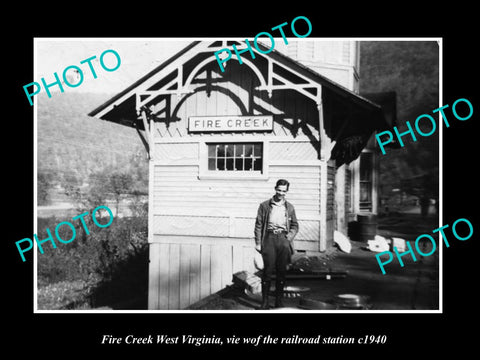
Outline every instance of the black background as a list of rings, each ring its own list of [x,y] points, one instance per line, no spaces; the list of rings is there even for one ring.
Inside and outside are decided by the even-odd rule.
[[[477,186],[477,126],[480,102],[474,89],[478,84],[478,42],[474,36],[474,5],[450,4],[448,9],[441,7],[422,10],[404,3],[389,3],[383,8],[370,8],[360,4],[353,6],[342,3],[336,8],[320,5],[304,7],[293,3],[270,5],[263,3],[265,10],[242,3],[216,3],[193,6],[184,4],[178,9],[168,6],[123,2],[102,11],[93,4],[77,4],[70,9],[28,8],[14,13],[18,20],[2,24],[4,37],[3,70],[3,124],[2,158],[4,167],[2,189],[7,198],[3,205],[3,277],[6,281],[2,292],[4,317],[2,343],[17,354],[41,355],[50,357],[91,356],[120,354],[127,356],[151,352],[159,358],[170,355],[215,353],[223,357],[246,354],[278,353],[283,357],[340,355],[347,351],[358,356],[412,356],[441,354],[447,348],[464,353],[475,345],[477,283],[475,268],[478,249],[478,215],[473,206],[478,203]],[[26,99],[22,86],[33,81],[33,37],[217,37],[232,36],[249,38],[300,15],[309,17],[313,27],[312,37],[443,37],[443,104],[451,104],[459,98],[467,98],[473,105],[475,114],[467,121],[450,121],[450,128],[443,128],[443,224],[451,224],[459,218],[468,218],[474,225],[474,235],[467,241],[450,241],[450,248],[443,250],[443,314],[229,314],[33,314],[33,257],[28,255],[26,263],[22,263],[14,242],[33,235],[33,155],[34,151],[33,110]],[[388,343],[383,345],[239,346],[145,345],[100,345],[104,333],[122,337],[131,334],[139,337],[158,334],[226,337],[231,335],[255,337],[261,334],[284,337],[296,334],[304,337],[329,336],[360,337],[366,335],[387,335]]]

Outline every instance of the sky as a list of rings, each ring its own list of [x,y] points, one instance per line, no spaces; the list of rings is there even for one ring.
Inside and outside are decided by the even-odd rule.
[[[61,80],[64,69],[71,65],[78,66],[84,74],[84,78],[80,85],[76,87],[63,86],[65,92],[118,93],[185,47],[192,41],[190,40],[170,38],[166,39],[151,39],[129,38],[123,40],[115,39],[96,39],[90,38],[82,39],[74,38],[46,39],[42,38],[35,41],[36,46],[35,61],[36,71],[32,80],[41,84],[41,78],[45,79],[47,85],[55,82],[54,72]],[[114,50],[120,56],[121,62],[119,68],[110,72],[104,70],[99,61],[101,54],[106,50]],[[117,62],[113,53],[106,53],[104,59],[105,67],[114,68]],[[97,75],[95,80],[87,62],[81,65],[80,61],[96,56],[91,63]],[[58,84],[49,88],[51,93],[60,91]],[[68,78],[72,84],[76,84],[80,79]],[[42,93],[45,91],[42,85]]]
[[[36,67],[32,81],[40,84],[43,77],[46,84],[53,84],[56,80],[54,75],[55,71],[61,80],[64,69],[72,65],[78,66],[82,70],[84,77],[80,85],[76,87],[63,86],[65,92],[111,93],[115,94],[120,92],[179,51],[198,38],[187,39],[183,38],[48,38],[35,38],[36,49],[34,62]],[[100,57],[103,52],[110,49],[115,51],[120,55],[121,63],[117,70],[109,72],[104,70],[99,62]],[[275,38],[275,50],[286,53],[288,45],[284,45],[282,38]],[[104,58],[107,67],[115,68],[116,62],[113,53],[107,53]],[[81,65],[81,61],[91,58],[93,56],[97,57],[91,62],[98,77],[94,79],[87,61]],[[68,81],[74,85],[81,81],[77,78],[67,77]],[[60,91],[58,84],[48,88],[51,93]],[[311,38],[300,39],[291,37],[289,44],[293,41],[311,41]],[[43,85],[40,93],[46,92]],[[32,86],[29,91],[34,92]],[[106,62],[110,60],[111,66]]]
[[[41,84],[42,77],[48,85],[56,81],[54,74],[55,72],[61,80],[64,69],[72,65],[77,66],[82,70],[84,77],[80,85],[75,87],[63,86],[65,92],[81,92],[117,94],[185,47],[193,41],[199,39],[173,38],[35,38],[35,45],[36,49],[34,62],[36,69],[32,81]],[[120,56],[121,62],[119,68],[110,72],[103,69],[99,61],[102,53],[108,50],[113,50]],[[116,63],[115,56],[111,53],[107,53],[104,58],[106,67],[115,67]],[[97,56],[91,63],[98,77],[94,79],[88,63],[81,64],[81,61]],[[276,38],[275,49],[281,52],[285,52],[288,45],[283,45],[282,41]],[[73,84],[80,82],[79,78],[67,76],[68,81]],[[48,88],[51,93],[60,91],[58,84]],[[323,74],[348,87],[329,73]],[[288,41],[309,41],[314,38],[299,39],[295,38]],[[72,69],[68,74],[75,76]],[[45,92],[44,86],[41,87],[41,93]],[[333,39],[321,39],[329,42]],[[33,86],[28,91],[33,92]],[[325,47],[324,52],[329,51]]]

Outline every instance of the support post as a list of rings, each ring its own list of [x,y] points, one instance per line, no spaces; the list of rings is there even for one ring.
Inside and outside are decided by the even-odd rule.
[[[320,222],[318,251],[322,252],[326,251],[327,239],[327,199],[327,185],[328,170],[326,153],[325,153],[327,138],[324,128],[323,106],[322,101],[322,87],[317,87],[317,106],[319,117],[319,140],[320,144],[319,149],[319,156],[321,161],[320,170]]]
[[[319,233],[320,237],[319,242],[319,252],[325,252],[327,248],[327,215],[328,211],[327,206],[327,200],[328,174],[328,165],[327,161],[321,161],[320,170],[320,226]]]
[[[272,98],[272,94],[273,78],[273,64],[272,60],[268,60],[267,83],[267,89],[268,95],[270,99]]]
[[[323,111],[322,92],[322,88],[319,86],[317,89],[317,106],[319,117],[319,130],[320,150],[319,148],[320,154],[320,160],[324,161],[328,161],[330,157],[332,145],[331,141],[328,137],[325,130],[324,115]]]
[[[146,111],[143,107],[141,110],[141,115],[145,131],[146,137],[146,142],[147,140],[149,150],[148,151],[149,159],[152,159],[153,151],[152,146],[153,148],[153,142],[152,138],[153,132],[152,133],[153,127],[149,128],[149,125],[147,119]],[[152,125],[153,121],[154,120],[150,120],[150,125]]]

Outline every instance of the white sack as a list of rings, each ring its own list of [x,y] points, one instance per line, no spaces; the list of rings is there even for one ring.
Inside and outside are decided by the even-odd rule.
[[[257,270],[263,270],[264,266],[263,258],[261,254],[257,251],[255,249],[254,260],[254,265]]]
[[[352,248],[349,238],[340,232],[338,231],[334,231],[334,242],[337,244],[341,251],[348,253],[350,253]]]
[[[375,235],[375,240],[369,240],[367,241],[369,250],[375,252],[381,252],[387,251],[391,250],[389,244],[385,238],[379,235]]]
[[[402,239],[403,238],[392,237],[392,249],[393,251],[393,247],[396,247],[398,252],[405,252],[406,250],[406,240]]]

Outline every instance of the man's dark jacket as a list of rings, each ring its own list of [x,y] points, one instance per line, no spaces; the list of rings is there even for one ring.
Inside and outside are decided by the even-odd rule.
[[[261,245],[261,248],[263,248],[263,243],[266,234],[271,207],[271,203],[272,199],[262,202],[259,206],[256,219],[254,232],[255,236],[255,241],[256,245]],[[296,216],[294,206],[286,200],[284,204],[286,206],[287,214],[287,239],[290,243],[290,248],[293,255],[294,252],[294,245],[293,240],[297,233],[299,228],[298,222]]]

